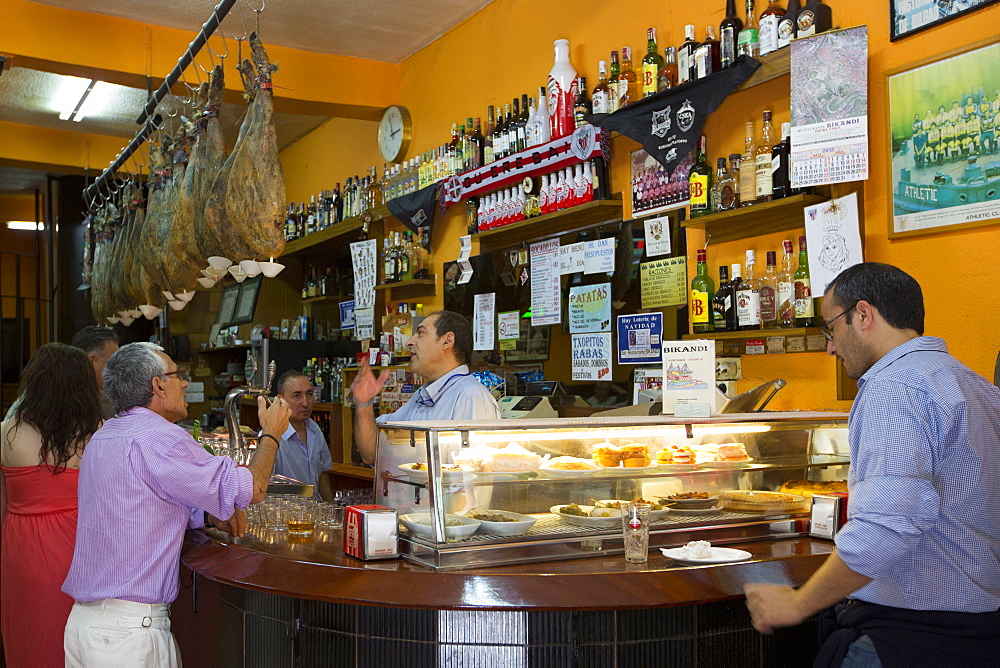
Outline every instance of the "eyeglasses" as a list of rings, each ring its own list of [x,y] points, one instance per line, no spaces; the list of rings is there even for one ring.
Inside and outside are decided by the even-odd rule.
[[[853,310],[856,306],[855,304],[843,311],[833,319],[826,321],[820,329],[821,332],[828,341],[833,341],[832,331],[830,327],[834,322],[846,314]]]
[[[177,370],[169,372],[162,374],[162,377],[170,376],[171,375],[175,375],[182,381],[186,382],[190,382],[190,375],[188,370],[184,369],[177,369]]]

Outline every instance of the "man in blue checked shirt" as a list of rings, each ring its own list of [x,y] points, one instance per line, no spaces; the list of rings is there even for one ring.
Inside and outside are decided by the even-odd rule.
[[[827,289],[822,309],[829,353],[841,359],[849,376],[858,380],[858,392],[848,424],[851,453],[849,520],[835,538],[837,550],[801,588],[755,583],[744,585],[754,626],[763,633],[799,623],[832,605],[836,619],[816,661],[816,666],[997,666],[1000,660],[1000,391],[948,354],[943,339],[923,336],[924,307],[920,287],[912,277],[894,266],[864,262],[842,272]]]

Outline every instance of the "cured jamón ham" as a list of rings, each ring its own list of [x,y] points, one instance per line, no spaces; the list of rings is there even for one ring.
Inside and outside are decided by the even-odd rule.
[[[246,95],[252,98],[234,150],[215,178],[205,208],[205,222],[209,232],[222,241],[225,248],[223,255],[237,262],[246,259],[261,259],[280,255],[284,247],[285,189],[275,130],[271,74],[276,68],[271,64],[256,32],[252,32],[249,38],[257,75]]]
[[[193,239],[197,248],[196,260],[199,270],[206,265],[206,259],[214,255],[225,255],[226,250],[218,236],[208,228],[204,215],[205,206],[213,183],[227,157],[222,127],[219,116],[224,90],[224,73],[221,65],[217,65],[212,72],[207,100],[199,126],[198,138],[193,147],[181,194],[191,191],[190,205],[192,209]]]

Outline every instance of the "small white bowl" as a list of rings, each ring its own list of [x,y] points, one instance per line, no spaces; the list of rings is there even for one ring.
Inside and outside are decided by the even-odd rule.
[[[170,291],[166,290],[162,290],[161,293],[165,298],[166,300],[170,301],[175,299],[175,297]]]
[[[126,317],[121,318],[120,322],[125,326],[129,326],[134,322],[134,318],[130,316]]]
[[[180,300],[169,300],[168,303],[172,310],[181,310],[186,306],[188,302]]]
[[[201,277],[197,279],[199,284],[206,288],[212,288],[215,284],[215,279],[205,277]]]
[[[463,540],[475,533],[481,524],[480,521],[457,515],[449,514],[445,516],[446,520],[459,521],[458,525],[445,527],[446,539],[451,540]],[[432,527],[429,523],[430,519],[430,513],[413,513],[400,516],[400,520],[409,531],[419,537],[433,540],[433,532]],[[427,525],[421,522],[428,522]]]
[[[129,311],[129,316],[133,318],[134,319],[141,317],[144,313],[138,308]]]
[[[190,302],[196,294],[195,290],[186,290],[175,295],[177,300],[185,302]]]
[[[536,518],[521,514],[507,511],[486,510],[478,512],[487,513],[494,515],[501,515],[514,520],[509,522],[501,521],[494,521],[480,520],[480,526],[478,530],[480,533],[498,536],[517,536],[525,534],[536,522]],[[469,514],[476,514],[475,510]]]
[[[163,308],[153,306],[153,305],[146,304],[139,307],[142,314],[147,320],[152,320],[158,316],[163,312]]]
[[[224,257],[218,256],[212,256],[206,259],[212,268],[223,272],[234,263],[232,261]]]
[[[106,318],[109,323],[113,325],[118,323],[122,319],[118,316],[108,316]]]
[[[123,318],[130,317],[131,314],[129,310],[121,310],[117,312],[117,313],[120,318]]]
[[[270,262],[260,262],[258,263],[264,276],[268,278],[273,278],[279,274],[285,267],[285,265],[279,263],[268,261]]]
[[[243,282],[248,276],[248,274],[244,273],[238,265],[232,265],[228,270],[235,280],[239,283]]]
[[[227,274],[227,269],[220,270],[210,267],[205,270],[205,275],[218,281]]]
[[[261,268],[260,263],[254,260],[244,260],[239,263],[239,266],[248,277],[254,277],[260,274],[262,269]]]

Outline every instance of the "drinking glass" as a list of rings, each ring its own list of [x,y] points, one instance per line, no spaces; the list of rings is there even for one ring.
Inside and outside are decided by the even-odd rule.
[[[304,503],[300,503],[290,506],[287,517],[287,527],[289,536],[310,536],[314,533],[315,525],[313,514],[312,504]]]
[[[644,563],[648,560],[649,523],[652,504],[646,503],[626,503],[621,505],[623,526],[623,535],[626,561],[630,563]]]

